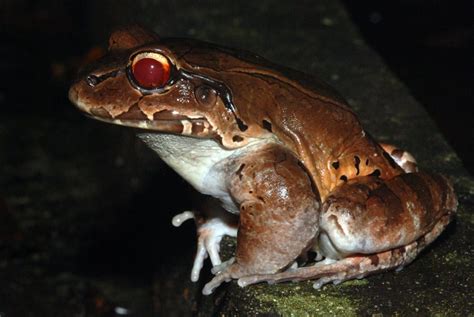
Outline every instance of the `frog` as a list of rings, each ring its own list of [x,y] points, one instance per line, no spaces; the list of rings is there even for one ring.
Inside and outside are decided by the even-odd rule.
[[[307,74],[273,63],[256,54],[197,40],[178,38],[161,38],[155,33],[139,26],[129,26],[118,29],[110,35],[107,54],[81,71],[69,90],[69,99],[81,112],[94,119],[135,129],[138,137],[178,174],[198,191],[216,202],[204,208],[213,212],[185,211],[175,216],[172,221],[176,227],[189,219],[196,219],[198,243],[190,280],[197,281],[206,258],[210,257],[214,276],[202,289],[202,294],[211,295],[222,283],[234,280],[242,287],[261,282],[270,283],[311,280],[316,290],[329,283],[335,284],[389,270],[399,270],[413,261],[421,251],[441,234],[455,216],[458,202],[452,183],[446,176],[418,170],[417,162],[411,154],[392,145],[377,142],[363,127],[357,115],[339,93],[325,82]],[[225,235],[237,239],[234,257],[223,262],[220,257],[220,242]],[[310,254],[316,255],[313,261],[308,260]]]

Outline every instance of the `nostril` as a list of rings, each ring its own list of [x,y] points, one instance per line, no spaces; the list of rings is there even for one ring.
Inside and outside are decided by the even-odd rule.
[[[99,79],[97,76],[93,75],[88,75],[86,79],[86,81],[89,86],[93,87],[98,84],[100,80]]]

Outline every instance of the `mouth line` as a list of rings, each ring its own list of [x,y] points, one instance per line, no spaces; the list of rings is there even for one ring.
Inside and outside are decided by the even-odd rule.
[[[109,118],[94,116],[89,114],[85,114],[90,118],[104,122],[129,127],[155,131],[157,132],[179,134],[184,135],[207,136],[213,135],[213,130],[207,119],[203,118],[168,119],[143,120],[133,119],[127,119]]]

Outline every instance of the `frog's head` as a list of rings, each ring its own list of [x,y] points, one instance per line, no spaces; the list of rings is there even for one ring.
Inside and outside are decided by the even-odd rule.
[[[258,136],[265,133],[264,129],[250,127],[239,117],[239,113],[233,102],[231,88],[218,75],[220,71],[199,64],[195,61],[204,60],[211,61],[215,64],[225,64],[223,57],[229,54],[222,50],[218,50],[203,42],[178,39],[160,40],[157,35],[138,27],[131,27],[114,32],[110,37],[108,54],[82,71],[79,79],[70,87],[69,98],[79,109],[95,119],[111,123],[153,131],[205,138],[214,138],[227,148],[236,148],[247,144],[249,136]]]

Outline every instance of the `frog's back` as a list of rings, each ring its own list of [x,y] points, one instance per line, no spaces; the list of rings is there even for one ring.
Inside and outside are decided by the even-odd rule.
[[[365,132],[356,115],[337,91],[329,85],[313,76],[272,63],[261,57],[247,51],[231,49],[200,41],[176,39],[168,39],[166,45],[174,50],[179,59],[180,66],[198,72],[226,84],[232,93],[232,99],[237,109],[239,118],[248,126],[256,125],[268,130],[293,151],[307,168],[323,197],[336,186],[350,179],[375,173],[383,178],[391,178],[402,170],[386,157],[381,147]]]
[[[238,71],[252,75],[265,74],[271,77],[282,79],[286,78],[290,82],[297,83],[300,87],[312,92],[322,97],[328,98],[349,109],[345,99],[340,95],[338,91],[324,81],[300,71],[295,70],[272,62],[254,53],[245,50],[226,47],[207,42],[189,39],[169,38],[162,41],[179,55],[181,59],[187,62],[187,65],[196,65],[217,72],[233,72]]]

